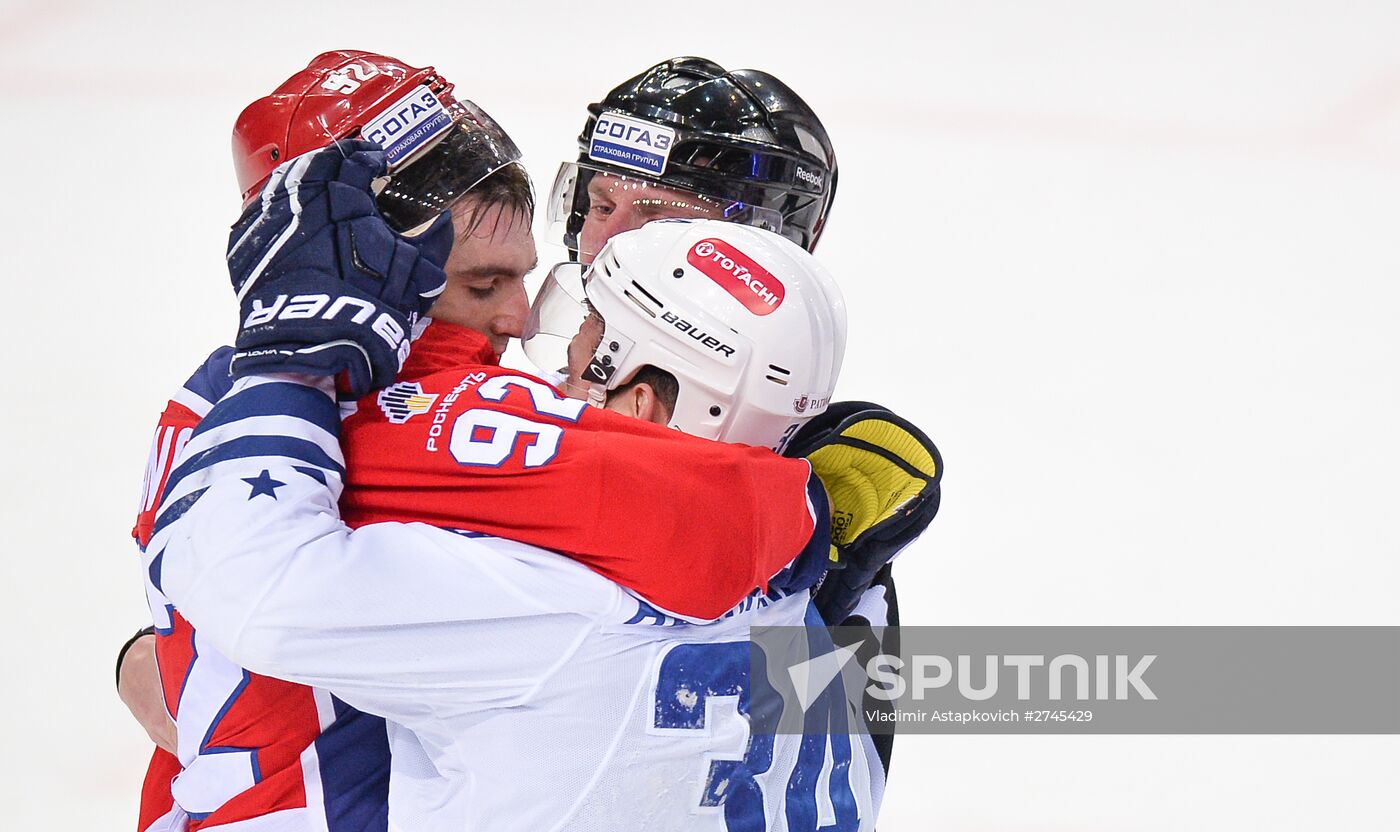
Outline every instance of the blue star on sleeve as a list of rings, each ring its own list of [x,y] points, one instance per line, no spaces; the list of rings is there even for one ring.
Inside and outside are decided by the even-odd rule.
[[[244,482],[249,484],[252,488],[248,499],[251,500],[263,493],[274,499],[278,499],[274,489],[285,485],[285,483],[272,478],[268,470],[264,469],[259,476],[251,478],[242,478]]]

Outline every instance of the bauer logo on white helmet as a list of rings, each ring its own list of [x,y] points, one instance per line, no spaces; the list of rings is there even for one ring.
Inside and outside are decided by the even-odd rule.
[[[846,308],[833,278],[807,250],[769,231],[717,220],[655,221],[612,237],[590,266],[576,263],[556,265],[536,299],[524,337],[526,354],[548,372],[567,366],[573,395],[588,395],[590,403],[605,404],[610,393],[635,380],[645,367],[671,375],[677,383],[668,424],[694,436],[772,448],[782,448],[804,421],[826,408],[839,375],[846,341]]]
[[[759,316],[768,315],[782,305],[786,289],[777,278],[738,249],[718,238],[706,238],[696,243],[687,254],[687,261],[736,298],[752,313]]]

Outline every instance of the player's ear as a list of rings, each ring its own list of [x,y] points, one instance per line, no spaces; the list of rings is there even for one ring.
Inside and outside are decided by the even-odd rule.
[[[607,408],[631,417],[661,425],[668,424],[670,417],[669,408],[661,401],[652,385],[646,382],[636,382],[616,391],[608,399]]]
[[[661,400],[655,388],[650,383],[642,382],[634,386],[637,397],[637,418],[664,426],[670,421],[670,410]]]

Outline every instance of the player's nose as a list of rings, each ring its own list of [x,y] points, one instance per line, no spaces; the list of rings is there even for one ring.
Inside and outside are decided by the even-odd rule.
[[[503,301],[493,321],[493,327],[497,335],[519,338],[523,336],[524,324],[529,314],[530,306],[528,295],[522,281],[515,284],[509,294]]]

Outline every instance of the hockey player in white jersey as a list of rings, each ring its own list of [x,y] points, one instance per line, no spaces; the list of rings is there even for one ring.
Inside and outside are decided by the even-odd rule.
[[[202,422],[164,496],[163,521],[150,546],[152,578],[221,652],[255,671],[329,689],[354,706],[386,716],[395,725],[391,823],[403,829],[871,829],[883,780],[869,741],[837,734],[796,737],[749,735],[747,631],[760,614],[765,624],[808,622],[808,594],[773,592],[744,604],[714,624],[694,625],[667,615],[571,560],[519,543],[411,524],[378,524],[351,533],[339,519],[336,501],[344,476],[335,403],[324,378],[249,375]],[[663,223],[617,238],[590,279],[589,296],[602,331],[589,362],[597,399],[608,407],[718,438],[777,446],[795,424],[793,395],[828,397],[839,370],[845,317],[833,285],[808,254],[775,236],[731,225]],[[541,418],[527,425],[498,420],[451,442],[464,466],[493,464],[485,453],[523,454],[524,464],[549,465],[584,406],[526,377],[500,375],[460,391],[459,416],[480,412],[470,404],[526,394]],[[672,371],[678,385],[673,406],[660,382],[614,396],[648,359]],[[873,528],[903,501],[889,494],[877,510],[835,502],[860,518],[852,535]],[[365,361],[394,361],[394,350],[370,343],[384,332],[362,327]],[[809,545],[826,552],[827,539],[816,533]],[[296,281],[267,268],[261,279]]]

